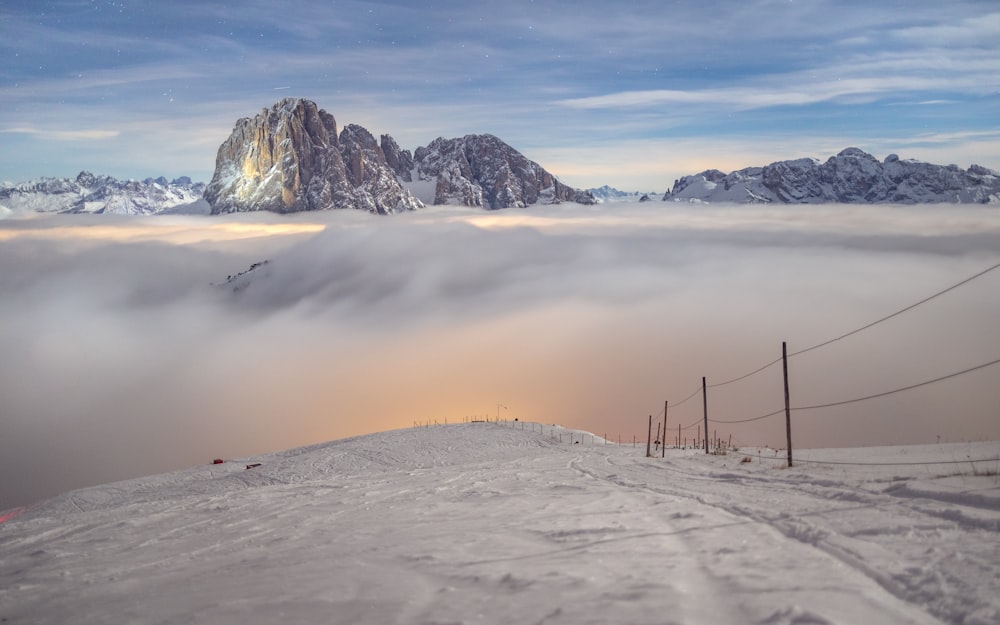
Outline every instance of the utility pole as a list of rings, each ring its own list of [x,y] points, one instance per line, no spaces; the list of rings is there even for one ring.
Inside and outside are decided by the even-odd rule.
[[[703,397],[704,419],[705,442],[704,443],[705,453],[709,454],[708,435],[708,426],[707,428],[708,421],[707,416],[708,412],[707,407],[707,386],[706,379],[707,378],[703,377]]]
[[[665,400],[664,409],[663,434],[662,447],[661,452],[661,457],[665,458],[666,439],[667,433],[667,418],[668,402],[669,401]]]
[[[651,437],[652,437],[651,433],[652,415],[649,415],[649,421],[647,441],[647,450],[646,457],[651,457]]]
[[[787,447],[787,462],[789,468],[793,466],[792,441],[790,415],[790,399],[788,373],[787,354],[787,344],[783,341],[782,346],[783,372],[786,425]]]

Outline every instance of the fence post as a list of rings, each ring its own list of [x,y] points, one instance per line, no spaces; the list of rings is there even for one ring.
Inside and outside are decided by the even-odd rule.
[[[787,447],[787,462],[789,468],[793,466],[792,440],[790,414],[790,401],[787,357],[787,344],[783,341],[782,348],[783,372],[786,425]]]

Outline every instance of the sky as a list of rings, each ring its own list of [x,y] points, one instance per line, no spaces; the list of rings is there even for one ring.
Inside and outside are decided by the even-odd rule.
[[[645,437],[649,414],[659,419],[668,400],[668,431],[681,425],[689,443],[702,429],[701,377],[707,378],[710,419],[721,421],[749,420],[784,408],[780,365],[733,384],[718,385],[779,358],[784,340],[792,353],[839,336],[908,306],[1000,262],[1000,221],[993,206],[701,206],[628,203],[591,206],[563,205],[490,212],[451,206],[380,218],[360,211],[208,216],[43,215],[0,223],[0,511],[79,487],[397,428],[489,417],[555,423],[626,441]],[[868,330],[789,359],[791,405],[796,408],[860,398],[945,376],[1000,358],[999,269]],[[793,411],[793,440],[798,448],[1000,440],[1000,364],[908,392],[833,408]],[[711,424],[714,433],[739,445],[785,446],[784,415],[738,424]],[[262,260],[271,261],[227,285],[226,280]]]
[[[42,176],[71,177],[83,170],[125,178],[189,176],[207,182],[213,173],[216,152],[239,118],[251,116],[285,96],[309,98],[335,116],[340,126],[355,122],[412,150],[437,138],[477,133],[495,134],[573,186],[588,188],[608,184],[624,190],[665,191],[678,177],[711,168],[730,170],[792,158],[826,158],[851,145],[883,158],[890,154],[942,164],[1000,166],[1000,8],[994,0],[864,2],[852,0],[636,1],[616,5],[591,0],[382,2],[155,0],[2,0],[0,10],[0,180],[18,182]]]

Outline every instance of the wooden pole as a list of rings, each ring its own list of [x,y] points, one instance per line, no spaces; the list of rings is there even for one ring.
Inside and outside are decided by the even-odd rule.
[[[707,378],[703,377],[703,397],[704,419],[705,443],[704,442],[705,453],[709,454],[708,435],[708,430],[707,425],[708,421],[707,416],[708,412],[707,407],[707,386],[706,379]]]
[[[793,463],[792,440],[790,414],[790,399],[788,373],[787,354],[787,344],[783,341],[782,346],[783,372],[786,425],[787,447],[787,459],[788,467],[792,467]]]
[[[668,401],[665,400],[664,409],[663,433],[663,437],[661,455],[662,458],[665,458],[666,439],[667,419]]]
[[[647,440],[647,450],[646,457],[651,457],[651,435],[652,415],[649,415],[648,435]]]

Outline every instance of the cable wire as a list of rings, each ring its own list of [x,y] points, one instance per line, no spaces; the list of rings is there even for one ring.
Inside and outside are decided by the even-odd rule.
[[[702,392],[702,388],[699,386],[696,390],[684,399],[676,403],[670,404],[670,407],[678,407],[691,399],[697,395]]]
[[[762,420],[785,412],[784,408],[780,409],[764,415],[752,418],[737,420],[719,420],[708,418],[709,423],[731,424],[744,423]]]
[[[881,397],[917,388],[962,375],[1000,363],[1000,358],[990,362],[975,366],[968,369],[909,386],[864,397],[843,401],[816,405],[791,408],[792,411],[826,408],[864,401]]]
[[[861,327],[839,336],[825,341],[804,349],[789,354],[789,357],[799,355],[825,346],[863,331],[911,310],[974,280],[994,270],[1000,268],[1000,263],[998,263],[976,274],[931,295],[919,301],[893,313]]]
[[[707,384],[707,388],[714,388],[723,386],[745,379],[765,370],[766,369],[782,361],[782,358],[778,358],[762,366],[757,369],[746,374],[723,382],[711,384]]]
[[[981,271],[919,301],[886,316],[846,333],[811,346],[788,354],[789,358],[815,350],[859,333],[911,310],[991,272],[1000,268],[1000,262]],[[780,362],[783,358],[778,358],[746,374],[722,382],[706,385],[710,388],[716,388],[743,380],[763,371]]]

